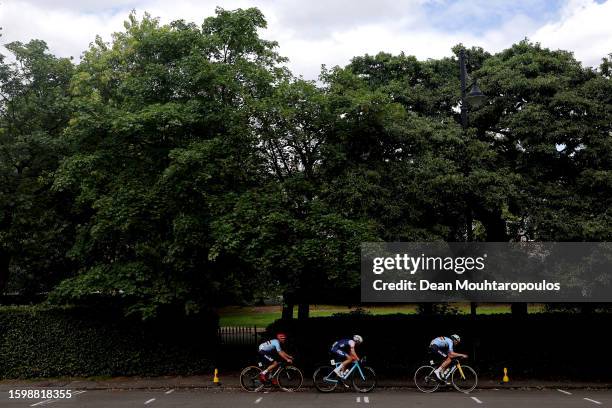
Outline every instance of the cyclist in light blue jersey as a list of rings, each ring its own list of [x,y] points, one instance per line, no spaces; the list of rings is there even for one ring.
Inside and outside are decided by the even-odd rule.
[[[460,335],[454,334],[449,337],[442,336],[434,338],[431,342],[429,348],[432,353],[437,354],[445,358],[442,363],[434,372],[439,381],[443,381],[442,374],[453,358],[467,358],[467,355],[455,352],[454,348],[461,342]]]
[[[258,347],[260,359],[264,365],[268,364],[267,368],[260,373],[260,380],[264,383],[267,379],[267,374],[278,366],[279,362],[283,359],[291,364],[294,358],[281,349],[281,344],[286,343],[286,335],[282,333],[278,333],[274,339],[261,343]]]

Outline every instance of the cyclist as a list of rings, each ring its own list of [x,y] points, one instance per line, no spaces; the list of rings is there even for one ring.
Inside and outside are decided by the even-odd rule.
[[[460,335],[454,334],[449,337],[442,336],[434,338],[431,342],[429,348],[432,353],[440,355],[446,359],[442,363],[434,372],[438,380],[443,381],[442,375],[450,363],[453,358],[467,358],[467,354],[455,353],[454,348],[461,342]]]
[[[265,382],[267,379],[267,374],[276,368],[281,360],[281,358],[291,364],[294,358],[281,349],[281,344],[286,343],[286,335],[283,333],[278,333],[275,339],[269,340],[262,343],[258,347],[260,359],[264,365],[269,364],[266,369],[259,374],[260,381]]]
[[[331,354],[336,357],[343,359],[343,362],[337,367],[334,370],[337,376],[341,377],[345,374],[347,367],[350,363],[359,359],[358,355],[356,354],[355,347],[363,342],[363,338],[359,335],[354,335],[351,340],[348,338],[339,340],[334,343],[331,348]]]

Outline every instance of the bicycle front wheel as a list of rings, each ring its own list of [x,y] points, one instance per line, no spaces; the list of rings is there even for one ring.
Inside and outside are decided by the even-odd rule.
[[[314,371],[313,378],[313,383],[316,389],[320,392],[324,392],[324,393],[333,391],[337,387],[338,383],[338,379],[333,372],[334,367],[330,366],[321,366]]]
[[[240,375],[240,383],[243,389],[249,392],[256,392],[260,390],[264,387],[264,383],[260,382],[259,376],[262,370],[260,368],[253,366],[249,366],[242,371]]]
[[[437,390],[440,384],[436,377],[434,373],[435,368],[431,366],[420,366],[416,371],[414,377],[414,381],[417,388],[421,391],[427,393],[431,393]]]
[[[277,376],[278,382],[278,386],[285,391],[290,392],[297,391],[301,386],[303,382],[303,374],[297,367],[293,366],[287,366],[280,370]]]
[[[359,392],[366,393],[371,391],[375,388],[376,384],[376,375],[373,369],[369,367],[361,367],[361,374],[356,368],[353,374],[352,380],[353,388]]]
[[[468,393],[475,389],[478,382],[478,378],[476,372],[471,367],[464,365],[460,365],[461,368],[457,367],[457,369],[453,372],[452,377],[452,383],[455,389],[459,391],[464,393]]]

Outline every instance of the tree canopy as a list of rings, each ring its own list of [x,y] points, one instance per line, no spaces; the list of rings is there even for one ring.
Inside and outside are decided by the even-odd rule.
[[[570,52],[550,50],[526,40],[496,54],[458,44],[452,57],[423,61],[404,54],[357,55],[346,67],[323,68],[319,81],[307,81],[290,73],[274,42],[260,38],[267,21],[258,9],[218,10],[200,25],[179,20],[162,26],[155,17],[130,15],[123,31],[114,34],[109,44],[97,37],[78,63],[51,55],[44,41],[6,44],[15,61],[0,57],[0,285],[4,292],[30,293],[49,292],[50,301],[75,304],[99,296],[122,300],[127,312],[152,317],[160,307],[174,306],[191,313],[216,305],[282,295],[287,303],[306,305],[347,287],[358,288],[360,243],[370,241],[510,241],[527,234],[533,240],[604,241],[612,237],[612,87],[609,55],[597,69],[582,66]],[[470,110],[470,124],[464,130],[459,117],[459,73],[457,55],[461,49],[466,52],[470,74],[489,98],[483,107]]]

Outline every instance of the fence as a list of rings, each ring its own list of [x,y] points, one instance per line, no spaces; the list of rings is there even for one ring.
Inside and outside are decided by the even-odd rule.
[[[256,346],[260,339],[260,335],[266,330],[263,328],[257,328],[257,326],[227,326],[225,327],[219,327],[218,334],[219,344],[223,345],[246,346]]]

